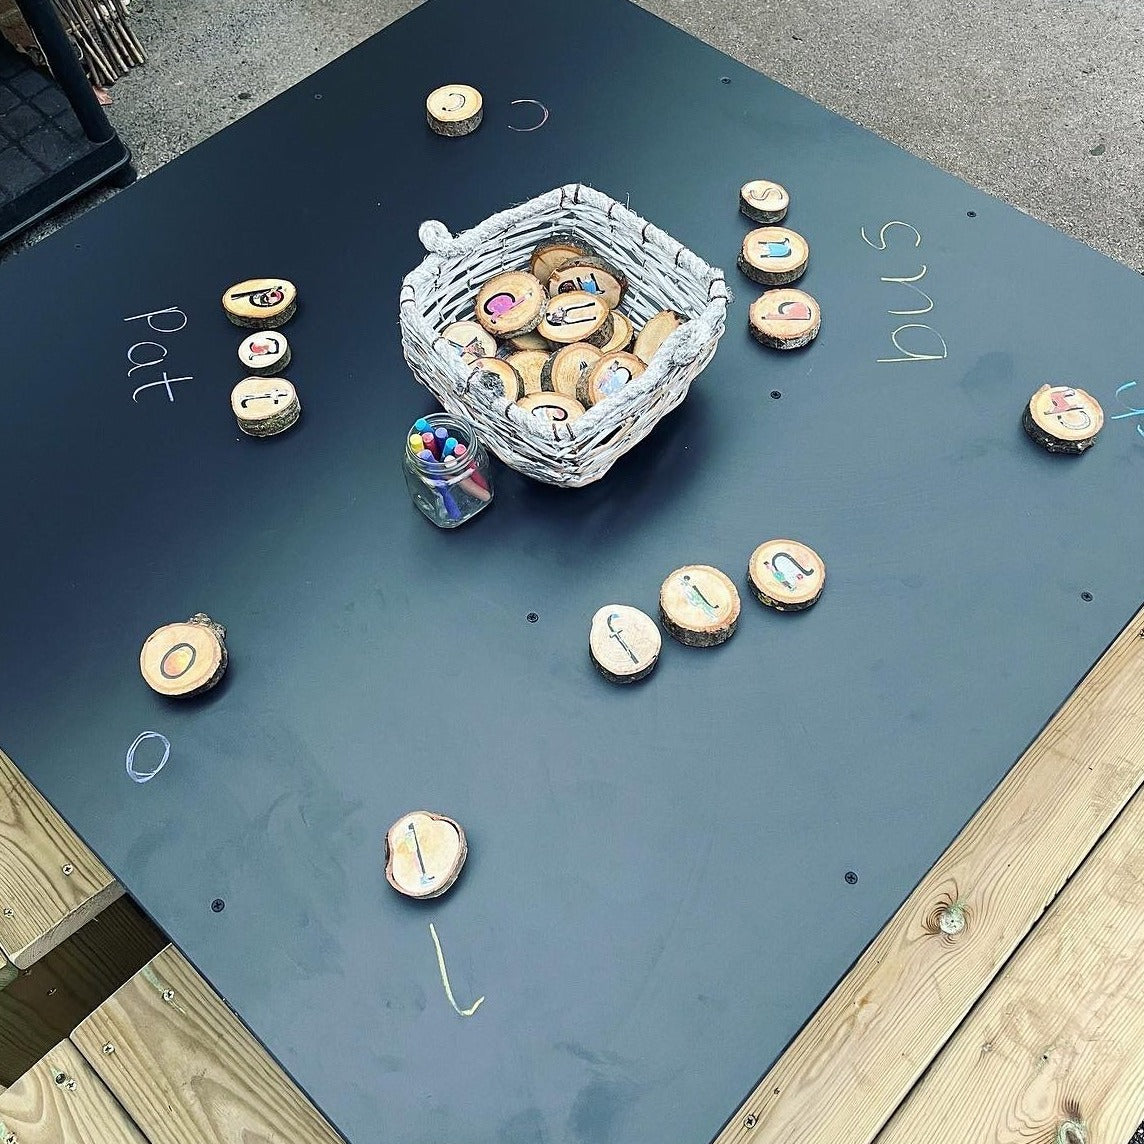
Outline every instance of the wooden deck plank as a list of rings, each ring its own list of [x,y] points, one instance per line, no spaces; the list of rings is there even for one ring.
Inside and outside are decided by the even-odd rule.
[[[1048,1144],[1126,1144],[1144,1111],[1144,876],[1144,792],[1136,796],[993,983],[878,1138],[879,1144]]]
[[[168,947],[75,1030],[71,1038],[153,1144],[248,1144],[256,1140],[263,1144],[340,1144],[340,1138],[201,977],[174,947]]]
[[[1022,939],[1141,784],[1144,767],[1144,610],[1138,613],[766,1075],[717,1137],[716,1144],[870,1144]],[[942,932],[943,911],[947,929],[966,922],[961,932]]]

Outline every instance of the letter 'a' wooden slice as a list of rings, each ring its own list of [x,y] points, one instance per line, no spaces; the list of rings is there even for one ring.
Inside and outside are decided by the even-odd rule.
[[[582,404],[594,405],[607,398],[618,394],[643,373],[645,368],[640,359],[631,354],[622,352],[602,355],[598,362],[590,369],[582,384],[583,393],[577,396]]]
[[[789,205],[789,194],[783,186],[770,180],[761,179],[749,181],[743,185],[740,192],[740,212],[754,221],[770,225],[780,222],[786,215]]]
[[[241,362],[250,373],[263,375],[272,373],[287,366],[291,359],[291,351],[285,335],[277,332],[260,332],[247,336],[239,346],[238,355]]]
[[[603,676],[612,682],[627,683],[645,678],[655,667],[661,651],[661,637],[656,623],[643,612],[627,605],[610,604],[598,610],[593,617],[589,637],[590,654],[594,664]]]
[[[557,345],[583,342],[599,347],[605,345],[612,336],[613,328],[611,309],[601,297],[584,292],[573,291],[558,295],[550,301],[538,329],[547,340]]]
[[[445,893],[457,879],[467,857],[467,842],[464,831],[457,822],[443,815],[427,811],[413,811],[402,816],[387,832],[385,843],[386,855],[385,870],[386,878],[394,889],[411,898],[433,898]]]
[[[663,310],[652,316],[645,324],[636,337],[632,352],[645,364],[649,364],[655,353],[670,334],[684,324],[686,320],[681,314],[670,310]]]
[[[808,608],[816,602],[822,593],[827,578],[824,562],[814,550],[799,542],[785,539],[769,540],[755,549],[749,561],[748,580],[753,593],[760,602],[781,611],[794,611]]]
[[[602,355],[600,350],[585,343],[574,343],[553,352],[546,362],[541,372],[542,388],[547,391],[554,391],[577,400],[581,385],[589,372]]]
[[[493,357],[478,358],[472,367],[479,372],[475,382],[495,391],[499,389],[507,400],[514,402],[524,395],[524,382],[517,370],[505,360]]]
[[[1038,444],[1052,452],[1080,454],[1093,444],[1104,423],[1103,409],[1094,397],[1082,389],[1069,386],[1054,386],[1044,385],[1033,395],[1024,411],[1022,423],[1028,435]]]
[[[754,339],[768,347],[784,350],[800,348],[810,343],[818,335],[821,323],[821,311],[816,300],[805,292],[790,287],[766,291],[749,309],[749,331]]]
[[[516,403],[519,409],[537,419],[557,425],[574,421],[586,412],[585,407],[575,399],[556,392],[544,392],[525,396]]]
[[[229,320],[236,325],[257,328],[276,328],[289,320],[295,312],[297,300],[297,290],[293,283],[281,278],[261,278],[243,281],[229,288],[222,297],[222,305]]]
[[[535,330],[543,317],[547,299],[541,283],[532,275],[522,271],[510,271],[497,275],[485,282],[478,292],[476,300],[476,317],[481,326],[490,333],[502,337]]]
[[[232,410],[241,431],[249,436],[266,437],[281,433],[296,423],[301,413],[300,401],[292,383],[284,378],[251,377],[241,381],[232,389],[231,400]]]
[[[225,641],[226,629],[204,613],[197,613],[184,623],[172,623],[159,628],[147,638],[140,652],[140,670],[144,680],[155,691],[162,695],[184,697],[195,695],[214,687],[225,673],[228,657]]]
[[[783,285],[797,280],[805,271],[809,257],[809,246],[804,238],[792,230],[780,227],[764,227],[752,231],[744,238],[738,261],[739,268],[750,279],[763,285]]]
[[[727,640],[734,634],[741,607],[739,594],[732,581],[718,569],[703,565],[688,565],[673,571],[663,582],[660,592],[660,613],[665,628],[678,642],[697,647],[714,646]]]
[[[477,89],[462,83],[442,86],[430,93],[426,101],[426,114],[428,126],[437,134],[452,137],[459,137],[471,133],[480,125],[483,114],[483,97]]]

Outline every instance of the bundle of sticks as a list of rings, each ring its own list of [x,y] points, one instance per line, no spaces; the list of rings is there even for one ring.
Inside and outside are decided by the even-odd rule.
[[[53,0],[54,6],[64,26],[80,50],[85,66],[93,83],[102,87],[113,83],[133,67],[147,61],[142,45],[128,23],[124,0]]]

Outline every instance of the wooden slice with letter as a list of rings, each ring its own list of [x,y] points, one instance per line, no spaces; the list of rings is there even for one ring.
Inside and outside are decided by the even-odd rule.
[[[236,325],[257,328],[276,328],[289,320],[296,310],[297,296],[296,286],[288,280],[279,278],[259,278],[240,282],[229,288],[222,297],[222,305],[229,320]]]
[[[470,365],[480,357],[494,357],[498,349],[497,343],[494,337],[475,321],[459,321],[446,326],[441,332],[441,336],[456,350],[463,364]]]
[[[254,333],[244,338],[239,347],[238,354],[240,361],[249,372],[256,374],[269,374],[286,367],[291,359],[291,351],[285,335],[275,331]]]
[[[1052,452],[1080,454],[1093,444],[1104,423],[1104,413],[1098,401],[1085,390],[1070,386],[1054,386],[1044,385],[1033,395],[1024,411],[1022,423],[1029,436],[1042,447]]]
[[[297,422],[301,411],[300,401],[292,383],[284,378],[251,377],[240,381],[231,392],[231,406],[239,427],[244,434],[259,437],[273,436],[289,428]]]
[[[685,323],[686,319],[683,315],[671,310],[663,310],[652,316],[645,324],[636,337],[633,349],[634,355],[646,364],[650,364],[652,358],[667,337]]]
[[[825,585],[826,573],[824,562],[814,550],[799,542],[785,539],[769,540],[756,548],[749,560],[748,581],[753,593],[760,602],[781,611],[797,611],[810,607],[819,599]]]
[[[749,232],[744,238],[738,261],[739,268],[746,276],[756,282],[767,285],[781,285],[795,281],[804,273],[809,259],[809,246],[804,238],[792,230],[780,227],[764,227]]]
[[[544,392],[525,396],[515,404],[523,411],[537,418],[557,425],[574,421],[586,412],[584,407],[578,400],[556,392]]]
[[[704,565],[688,565],[673,571],[663,582],[660,592],[660,612],[664,626],[673,637],[686,645],[700,647],[713,646],[724,642],[734,634],[741,607],[739,594],[732,581],[718,569]]]
[[[541,374],[542,388],[579,400],[578,395],[582,381],[602,355],[599,349],[586,343],[573,343],[553,352],[546,362]]]
[[[584,292],[603,298],[612,309],[619,305],[627,288],[626,278],[602,260],[588,257],[574,259],[553,273],[547,281],[547,289],[550,297],[571,292]]]
[[[584,393],[578,398],[582,404],[594,405],[607,398],[618,394],[644,372],[645,366],[638,358],[631,354],[622,351],[615,353],[602,355],[600,359],[590,370],[584,379],[582,387]]]
[[[556,296],[550,301],[538,331],[550,342],[559,345],[583,342],[600,347],[607,343],[612,334],[613,328],[611,309],[602,298],[585,292],[574,291]]]
[[[789,194],[783,186],[770,180],[761,179],[749,181],[743,185],[740,192],[740,212],[755,221],[770,225],[780,222],[786,215],[789,205]]]
[[[225,641],[226,629],[204,613],[197,613],[184,623],[172,623],[159,628],[147,638],[140,652],[140,670],[145,681],[154,691],[166,696],[186,697],[201,693],[215,686],[225,673],[228,657]]]
[[[542,392],[541,373],[551,355],[551,351],[527,350],[515,352],[505,359],[520,375],[522,382],[522,391],[519,396]]]
[[[514,402],[524,395],[524,385],[523,380],[515,368],[505,360],[493,357],[485,357],[477,360],[473,367],[480,371],[473,382],[494,390],[499,389],[507,400]]]
[[[599,609],[592,618],[589,638],[590,654],[593,662],[602,675],[612,682],[627,683],[645,678],[655,667],[661,651],[661,637],[657,626],[651,618],[636,608],[620,604],[610,604]]]
[[[592,247],[577,236],[563,233],[554,233],[535,247],[530,257],[529,271],[543,283],[547,283],[554,272],[560,267],[572,259],[592,255]]]
[[[457,880],[467,856],[467,839],[461,826],[451,818],[437,813],[420,810],[404,814],[387,832],[385,843],[385,875],[392,887],[410,898],[434,898],[446,892]]]
[[[476,88],[464,84],[453,84],[440,87],[429,94],[426,101],[426,113],[428,126],[437,134],[452,137],[464,136],[475,130],[481,123],[483,112],[483,97]]]
[[[628,349],[634,337],[634,328],[632,323],[626,315],[614,309],[612,314],[613,324],[613,335],[601,349],[606,354]]]
[[[767,291],[749,307],[749,330],[752,336],[763,345],[782,350],[800,348],[810,343],[818,334],[821,323],[821,311],[816,300],[809,294],[793,288],[782,288]]]
[[[494,276],[481,286],[476,299],[476,319],[488,333],[503,337],[535,330],[543,317],[547,299],[540,281],[530,274],[522,271],[509,271]]]

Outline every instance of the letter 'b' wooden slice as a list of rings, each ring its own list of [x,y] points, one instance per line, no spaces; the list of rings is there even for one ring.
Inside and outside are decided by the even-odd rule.
[[[735,630],[741,607],[738,591],[726,575],[714,567],[702,565],[688,565],[675,570],[663,582],[660,592],[661,619],[669,633],[680,642],[690,646],[703,647],[717,645],[729,639]]]
[[[436,133],[443,136],[458,137],[471,133],[480,125],[483,113],[483,98],[478,90],[468,85],[455,84],[443,86],[431,92],[426,101],[426,113],[428,126]]]
[[[216,685],[226,670],[228,655],[225,643],[226,629],[203,613],[197,613],[186,622],[169,624],[158,629],[147,638],[140,652],[140,669],[145,682],[158,693],[167,696],[191,696],[205,691]]]
[[[591,658],[602,675],[612,682],[621,683],[633,682],[644,678],[655,668],[661,649],[661,637],[657,626],[652,619],[640,610],[622,604],[610,604],[599,609],[592,618],[589,641]]]
[[[292,318],[296,308],[297,296],[296,286],[287,280],[278,278],[260,278],[240,282],[229,288],[221,298],[224,311],[231,322],[240,326],[260,328],[276,328]]]
[[[753,593],[760,602],[781,611],[793,611],[808,608],[817,601],[822,592],[826,577],[825,564],[814,550],[796,541],[784,539],[776,539],[764,543],[754,550],[749,562],[748,579]]]
[[[1053,386],[1043,385],[1032,397],[1023,414],[1023,426],[1030,437],[1044,448],[1052,452],[1079,454],[1091,446],[1104,423],[1104,414],[1099,402],[1083,389],[1067,386]]]
[[[457,879],[467,857],[467,842],[464,831],[457,822],[443,815],[427,811],[414,811],[404,815],[387,831],[385,875],[388,881],[399,893],[414,898],[433,898],[445,893]]]
[[[817,302],[811,295],[796,289],[785,288],[766,291],[749,309],[749,331],[756,340],[769,347],[783,350],[799,348],[808,344],[818,335],[821,323],[821,312]]]

